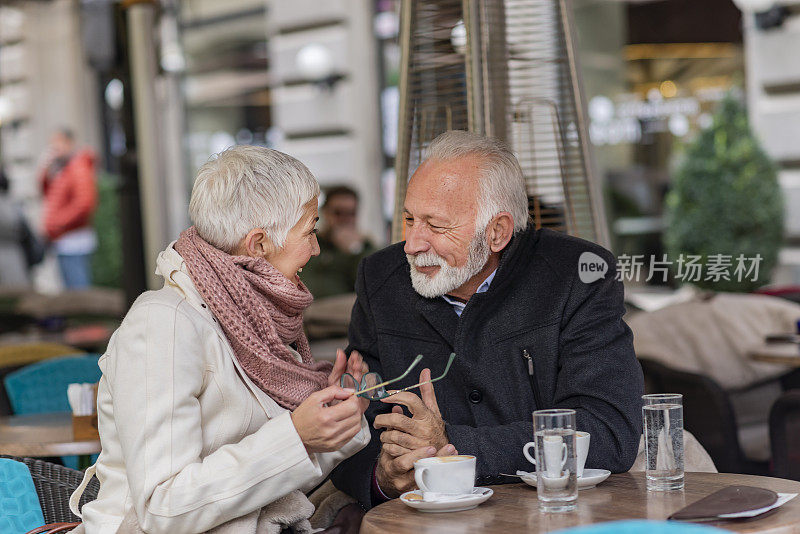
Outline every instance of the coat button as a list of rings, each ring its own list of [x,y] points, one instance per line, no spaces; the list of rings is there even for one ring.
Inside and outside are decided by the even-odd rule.
[[[477,404],[481,402],[482,400],[482,395],[480,391],[478,390],[473,390],[469,393],[468,397],[471,403]]]

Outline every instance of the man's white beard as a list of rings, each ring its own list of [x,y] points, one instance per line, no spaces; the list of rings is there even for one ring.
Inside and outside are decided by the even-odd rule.
[[[451,267],[444,259],[433,252],[426,252],[415,255],[406,254],[410,267],[412,286],[417,293],[427,298],[435,298],[446,294],[461,286],[474,276],[485,266],[489,256],[490,250],[487,244],[485,231],[481,231],[475,235],[469,245],[467,263],[461,267]],[[415,267],[425,267],[427,266],[439,266],[440,268],[432,277],[418,271]]]

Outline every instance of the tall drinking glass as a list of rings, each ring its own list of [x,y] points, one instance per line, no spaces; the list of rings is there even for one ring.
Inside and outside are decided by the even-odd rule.
[[[548,512],[563,512],[575,510],[578,493],[576,471],[576,444],[575,433],[576,423],[574,410],[566,409],[550,409],[533,411],[535,443],[535,456],[537,468],[537,493],[541,510]]]
[[[644,425],[644,433],[646,457],[646,477],[648,490],[665,491],[682,489],[684,485],[683,417],[682,402],[682,394],[649,394],[643,396],[643,405],[642,410]]]

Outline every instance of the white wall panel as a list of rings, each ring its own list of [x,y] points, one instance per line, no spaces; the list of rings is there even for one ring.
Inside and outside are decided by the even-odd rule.
[[[270,41],[272,65],[272,73],[278,81],[298,81],[302,79],[296,65],[296,56],[303,46],[313,43],[323,45],[330,51],[334,73],[348,73],[350,64],[347,34],[347,29],[342,26],[332,26],[327,28],[274,35]]]
[[[28,71],[32,66],[28,64],[24,45],[20,43],[15,45],[0,46],[0,83],[6,83],[26,78]]]
[[[335,85],[330,91],[312,84],[279,87],[273,90],[273,97],[281,104],[275,108],[274,113],[276,126],[288,135],[305,134],[316,131],[328,131],[335,130],[348,131],[353,129],[357,118],[354,112],[354,99],[352,83],[343,82]]]
[[[300,160],[310,169],[322,186],[327,185],[352,182],[355,171],[353,160],[355,147],[352,139],[342,136],[333,137],[284,140],[276,148]]]

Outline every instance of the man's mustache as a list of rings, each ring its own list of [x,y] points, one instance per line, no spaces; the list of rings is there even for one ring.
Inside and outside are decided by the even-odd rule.
[[[441,257],[433,253],[421,253],[417,255],[413,255],[407,254],[408,261],[412,267],[421,267],[438,266],[442,267],[446,264],[445,260]]]

